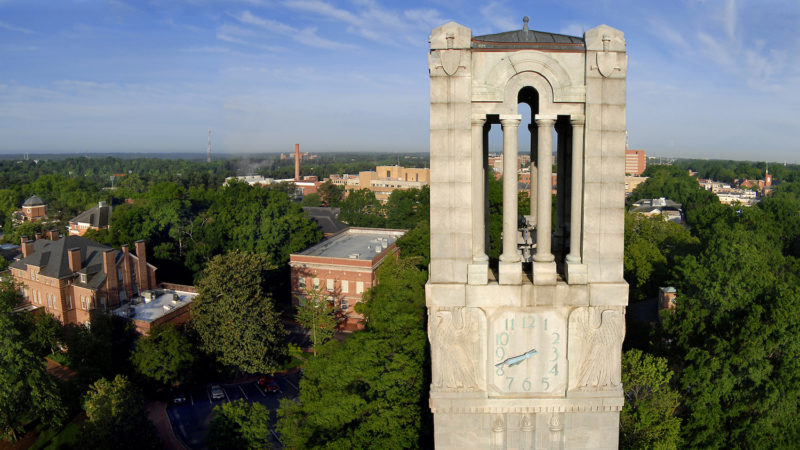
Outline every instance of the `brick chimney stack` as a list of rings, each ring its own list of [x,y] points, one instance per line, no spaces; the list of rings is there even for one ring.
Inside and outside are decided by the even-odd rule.
[[[139,292],[150,289],[149,271],[147,270],[145,240],[137,240],[135,244],[136,255],[138,259],[137,275],[137,279],[139,286]]]
[[[300,178],[300,173],[299,169],[300,165],[300,160],[299,143],[296,143],[295,148],[295,173],[294,180],[299,182]]]
[[[117,272],[115,262],[115,252],[113,249],[109,249],[103,252],[103,269],[106,276],[106,288],[108,296],[108,301],[110,305],[112,305],[118,302],[119,298],[117,294],[118,287]]]
[[[68,253],[69,261],[68,259],[69,267],[70,271],[75,272],[79,271],[81,268],[81,260],[80,249],[81,248],[78,247],[69,249]]]
[[[41,239],[41,233],[37,233],[39,232],[35,233],[34,240],[38,240]]]
[[[23,258],[28,256],[32,254],[34,251],[34,241],[30,240],[28,240],[27,236],[23,236],[22,238],[21,236],[21,249],[23,256]]]
[[[54,230],[50,230],[49,232],[48,230],[48,237],[49,239],[54,241],[58,240],[59,236],[59,235],[58,231]]]

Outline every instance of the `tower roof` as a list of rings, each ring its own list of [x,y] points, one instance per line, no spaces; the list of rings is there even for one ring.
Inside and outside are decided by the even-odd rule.
[[[585,46],[584,39],[579,37],[533,30],[528,30],[528,18],[525,16],[523,29],[514,31],[476,36],[472,37],[472,48],[500,49],[527,49],[573,51],[585,51]]]
[[[44,201],[36,195],[32,195],[27,199],[25,201],[22,205],[23,206],[38,206],[45,205]]]

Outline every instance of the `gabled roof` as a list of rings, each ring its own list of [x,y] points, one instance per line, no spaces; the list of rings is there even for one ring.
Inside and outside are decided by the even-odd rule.
[[[317,225],[323,234],[335,234],[345,229],[349,226],[342,222],[338,221],[339,208],[321,207],[304,207],[302,208]]]
[[[27,199],[25,201],[22,205],[23,206],[30,206],[28,207],[36,206],[40,206],[45,205],[44,201],[36,195],[32,195]]]
[[[112,248],[79,236],[67,236],[55,241],[44,239],[34,241],[34,252],[27,257],[13,263],[11,267],[22,270],[27,270],[28,265],[40,267],[40,275],[57,278],[63,278],[72,276],[76,273],[84,273],[88,274],[86,285],[94,289],[100,286],[105,279],[105,274],[103,270],[103,252]],[[69,267],[69,249],[79,248],[81,257],[81,269],[77,272],[72,272]],[[121,256],[121,252],[115,251],[115,263]]]
[[[102,228],[108,227],[110,222],[111,206],[105,205],[97,206],[88,210],[83,212],[69,221],[71,223],[88,223],[91,227]]]

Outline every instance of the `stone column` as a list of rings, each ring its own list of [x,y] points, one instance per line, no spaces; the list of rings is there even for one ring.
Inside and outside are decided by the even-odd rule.
[[[488,284],[488,258],[485,247],[486,239],[485,195],[484,146],[484,127],[486,120],[485,115],[474,115],[472,119],[472,146],[471,175],[472,225],[472,262],[468,268],[468,284],[483,285]]]
[[[499,268],[499,284],[520,284],[522,280],[521,258],[518,249],[518,147],[518,128],[521,121],[521,115],[500,115],[503,134],[503,234],[502,245],[503,251],[500,257]]]
[[[572,163],[570,227],[570,251],[566,258],[566,275],[568,284],[586,284],[588,280],[588,273],[586,265],[582,264],[581,249],[583,197],[583,179],[584,165],[583,161],[584,127],[585,117],[581,115],[572,115],[570,119],[572,130]]]
[[[553,129],[556,119],[556,115],[536,115],[535,120],[538,127],[538,154],[537,219],[536,236],[537,248],[533,264],[533,283],[538,285],[555,284],[557,275],[554,257],[551,252],[552,200],[552,155],[553,147],[552,137]]]

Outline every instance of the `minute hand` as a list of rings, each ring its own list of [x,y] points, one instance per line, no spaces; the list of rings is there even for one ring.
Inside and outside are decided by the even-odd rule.
[[[497,367],[507,366],[508,367],[512,367],[519,364],[525,360],[535,355],[537,352],[534,348],[522,354],[517,356],[511,357],[495,365]]]

